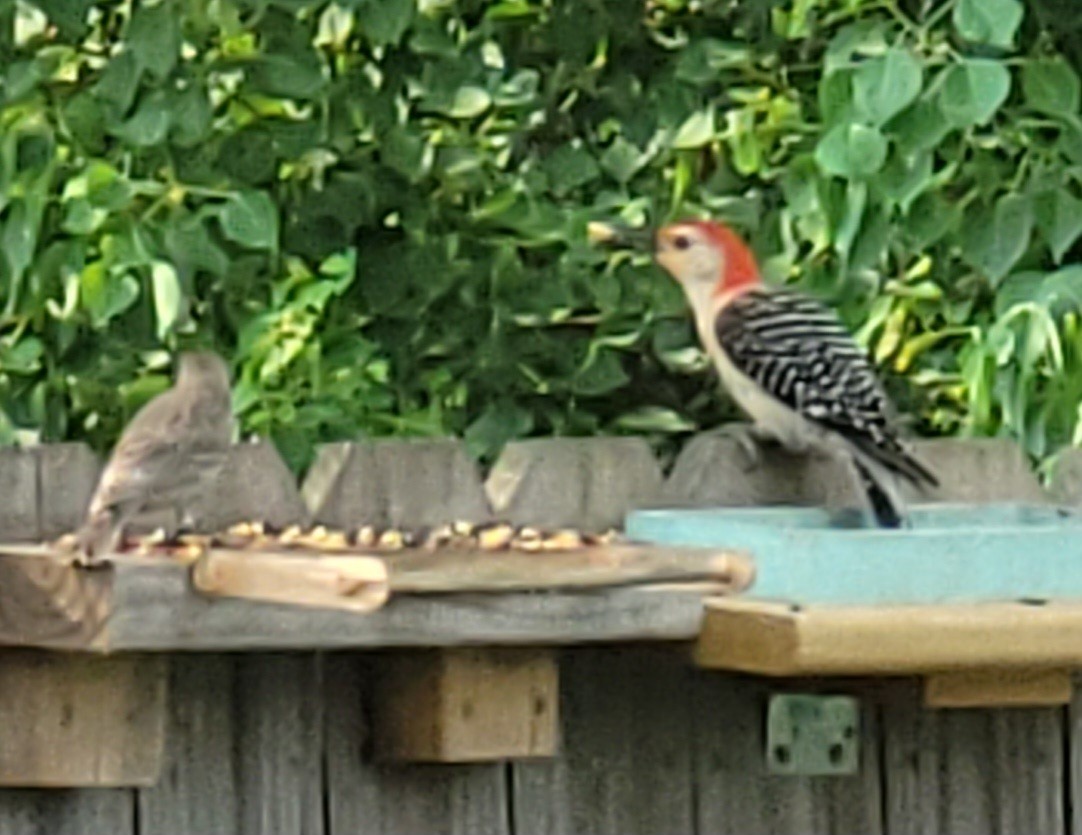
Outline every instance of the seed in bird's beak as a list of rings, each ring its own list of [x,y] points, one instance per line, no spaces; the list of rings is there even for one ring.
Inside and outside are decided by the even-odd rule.
[[[614,227],[606,223],[593,221],[588,223],[587,228],[587,234],[588,240],[592,243],[599,244],[614,243],[619,236]]]
[[[622,247],[634,250],[652,251],[654,247],[654,235],[652,229],[648,228],[636,229],[619,224],[600,222],[590,222],[587,226],[587,236],[589,241],[597,245],[612,247]]]

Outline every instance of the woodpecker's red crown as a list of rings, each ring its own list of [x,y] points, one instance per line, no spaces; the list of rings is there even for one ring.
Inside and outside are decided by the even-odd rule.
[[[715,294],[729,294],[758,285],[761,280],[758,265],[749,247],[732,229],[717,221],[689,221],[667,225],[658,230],[655,242],[655,255],[657,262],[682,284],[706,281],[713,283]]]

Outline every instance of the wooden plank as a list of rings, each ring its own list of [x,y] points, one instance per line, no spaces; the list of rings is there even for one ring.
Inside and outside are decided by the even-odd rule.
[[[538,554],[517,552],[456,551],[445,553],[416,550],[387,556],[393,593],[425,594],[603,589],[660,584],[701,582],[708,585],[712,594],[733,593],[745,590],[754,583],[755,565],[747,554],[711,548],[690,548],[678,549],[629,543],[620,543],[567,551]]]
[[[1054,706],[1070,704],[1073,688],[1072,676],[1068,670],[1020,669],[985,669],[944,672],[926,676],[924,684],[924,701],[926,706],[935,708],[1005,707],[1012,706]]]
[[[757,573],[754,595],[760,598],[791,601],[803,604],[886,605],[972,602],[1002,599],[1082,598],[1082,561],[1062,559],[1082,535],[1082,511],[1070,512],[1048,505],[1001,503],[988,505],[915,505],[910,508],[912,528],[892,529],[858,526],[851,514],[840,516],[819,508],[772,507],[688,510],[641,510],[629,515],[626,532],[630,539],[664,545],[744,549],[754,555]]]
[[[278,654],[241,657],[237,662],[236,697],[236,763],[240,813],[238,835],[264,835],[269,832],[287,835],[325,835],[322,803],[323,717],[321,659],[315,654]]]
[[[0,536],[5,541],[35,541],[41,537],[39,474],[37,451],[33,449],[22,449],[6,446],[0,449],[0,481],[3,485],[3,500],[0,504]]]
[[[0,785],[30,787],[108,787],[149,785],[159,777],[163,752],[166,699],[166,666],[164,658],[151,656],[115,658],[82,657],[13,650],[0,654],[0,715],[4,731],[0,735]]]
[[[599,531],[622,526],[628,510],[654,502],[661,492],[662,472],[656,457],[643,438],[537,438],[508,444],[491,470],[485,484],[485,490],[494,511],[500,517],[518,523],[548,527],[568,526],[585,530]]]
[[[512,764],[515,835],[638,835],[684,835],[699,831],[695,827],[695,789],[692,783],[694,737],[701,732],[701,722],[689,710],[691,672],[680,655],[665,649],[619,648],[566,650],[561,658],[563,730],[564,743],[559,757],[551,761]]]
[[[380,666],[374,659],[350,653],[335,653],[327,657],[324,693],[326,701],[326,772],[327,816],[330,832],[364,835],[512,835],[506,783],[506,766],[493,764],[441,765],[390,765],[373,762],[370,726],[367,721],[372,705],[372,687]]]
[[[793,453],[777,445],[763,445],[759,450],[759,461],[752,463],[731,431],[736,426],[726,425],[722,430],[695,435],[683,446],[664,485],[658,507],[753,507],[777,505],[801,506],[812,505],[830,508],[861,507],[864,500],[855,470],[839,457]],[[648,507],[647,503],[640,503],[635,507]]]
[[[558,668],[552,651],[540,649],[506,648],[458,648],[395,654],[382,660],[375,695],[374,727],[377,756],[387,761],[444,762],[479,762],[554,756],[557,748],[559,705]]]
[[[703,593],[694,589],[630,589],[599,593],[563,593],[488,595],[457,595],[393,598],[382,610],[366,615],[225,599],[212,600],[190,593],[186,566],[167,563],[154,565],[132,564],[116,567],[113,607],[107,633],[93,647],[116,651],[155,650],[246,650],[371,647],[552,644],[633,640],[689,640],[698,634],[702,613]]]
[[[199,591],[212,594],[368,612],[385,602],[388,591],[397,595],[529,592],[556,590],[579,591],[646,586],[701,583],[705,593],[724,594],[746,590],[754,581],[755,567],[748,554],[717,549],[664,547],[618,543],[542,553],[451,548],[440,551],[416,548],[384,553],[354,546],[321,553],[285,549],[213,548],[197,558],[193,566],[194,584]],[[118,567],[164,565],[161,558],[122,556],[115,559]],[[373,586],[371,595],[354,599],[342,593],[359,587]]]
[[[308,513],[295,478],[270,440],[233,444],[227,461],[216,481],[196,510],[196,516],[199,528],[208,531],[218,531],[240,522],[262,521],[281,527],[306,522]]]
[[[145,830],[137,832],[133,789],[76,789],[63,791],[38,789],[6,789],[0,793],[0,835],[159,835]]]
[[[880,766],[880,731],[874,691],[856,684],[767,681],[728,674],[701,671],[692,677],[691,721],[694,729],[695,768],[690,778],[697,788],[696,831],[713,835],[807,835],[823,833],[878,835],[885,832],[881,814],[884,787]],[[770,774],[766,761],[766,712],[769,694],[795,688],[806,693],[810,688],[825,695],[855,695],[861,700],[859,773],[842,777],[813,777]]]
[[[28,549],[25,553],[8,549],[0,549],[0,645],[60,648],[86,648],[96,646],[102,636],[110,607],[112,580],[112,571],[84,571]]]
[[[380,608],[389,598],[388,570],[384,561],[376,557],[352,556],[328,556],[318,557],[217,550],[202,555],[192,567],[193,586],[201,593],[217,597],[228,597],[366,614]]]
[[[1076,687],[1070,704],[1064,716],[1064,731],[1069,759],[1066,766],[1069,770],[1068,780],[1065,786],[1067,806],[1069,811],[1068,823],[1068,831],[1074,833],[1082,832],[1082,688]],[[1075,683],[1079,684],[1077,674]]]
[[[81,525],[102,468],[102,463],[96,454],[84,442],[70,443],[51,443],[35,448],[38,460],[40,506],[39,511],[40,525],[39,538],[49,540],[74,531]]]
[[[843,606],[803,607],[745,599],[715,599],[707,602],[702,632],[695,649],[696,662],[703,667],[776,675],[853,674],[901,674],[953,670],[959,667],[1072,667],[1082,664],[1082,604],[1052,601],[1042,606],[1016,602],[891,607]]]
[[[235,765],[236,739],[235,657],[214,654],[178,654],[170,657],[171,674],[166,756],[161,779],[153,786],[139,791],[139,818],[141,835],[206,835],[210,833],[233,833],[238,832],[241,802],[237,782],[238,770]]]
[[[489,518],[490,512],[476,467],[459,439],[440,438],[436,439],[384,439],[362,442],[343,442],[324,445],[305,478],[302,494],[315,522],[339,529],[350,529],[366,524],[402,526],[436,525],[460,520],[478,522]]]
[[[1062,835],[1066,832],[1064,787],[1065,783],[1062,711],[1053,708],[929,711],[922,706],[918,687],[911,685],[894,687],[883,705],[886,831],[894,835],[953,835],[957,833],[1002,833],[1006,835]]]

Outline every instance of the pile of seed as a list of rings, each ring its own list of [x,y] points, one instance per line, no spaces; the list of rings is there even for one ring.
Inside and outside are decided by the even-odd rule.
[[[393,552],[409,549],[435,551],[447,549],[493,551],[554,552],[608,544],[618,540],[619,534],[613,530],[600,534],[591,534],[568,528],[550,530],[501,522],[475,524],[462,521],[428,528],[405,529],[367,525],[348,531],[332,530],[322,525],[307,529],[296,525],[279,530],[261,522],[236,524],[224,533],[212,536],[209,544],[213,547],[242,548],[274,548],[334,552],[357,551],[380,551]]]

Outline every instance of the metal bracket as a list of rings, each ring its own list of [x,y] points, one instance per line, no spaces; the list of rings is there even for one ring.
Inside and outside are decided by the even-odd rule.
[[[850,696],[826,696],[799,694],[775,694],[770,697],[767,718],[767,768],[770,773],[790,775],[839,775],[856,774],[859,766],[859,701]]]

